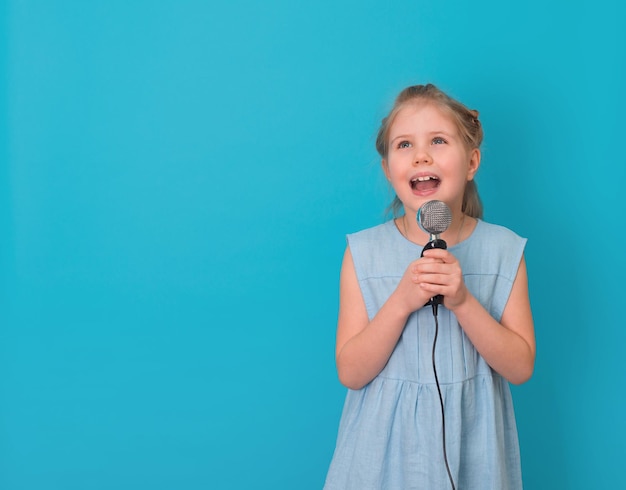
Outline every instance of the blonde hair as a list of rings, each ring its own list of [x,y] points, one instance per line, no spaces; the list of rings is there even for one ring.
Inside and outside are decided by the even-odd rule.
[[[483,139],[483,129],[478,117],[478,111],[469,109],[461,103],[450,97],[432,84],[408,86],[397,96],[390,112],[382,121],[376,139],[376,150],[384,160],[388,155],[389,131],[399,111],[409,103],[417,101],[431,102],[435,104],[449,115],[455,123],[464,142],[470,150],[479,148]],[[482,203],[479,196],[477,186],[474,180],[466,182],[462,205],[462,212],[473,218],[482,218],[483,212]],[[395,217],[403,205],[397,195],[389,207]]]

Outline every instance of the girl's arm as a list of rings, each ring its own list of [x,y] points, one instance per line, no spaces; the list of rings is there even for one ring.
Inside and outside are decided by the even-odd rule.
[[[533,372],[536,352],[534,329],[528,291],[528,282],[526,264],[523,255],[511,291],[500,322],[496,321],[469,291],[464,284],[459,263],[452,254],[444,250],[430,250],[424,254],[432,258],[440,259],[440,263],[432,262],[419,266],[419,274],[414,278],[424,290],[444,295],[444,305],[454,313],[466,334],[477,350],[494,370],[514,384],[520,384],[530,379]]]
[[[432,295],[415,283],[412,268],[415,262],[409,266],[396,289],[370,322],[359,285],[349,246],[345,253],[341,270],[340,287],[340,299],[336,346],[336,361],[339,379],[348,388],[359,389],[369,383],[385,366],[402,333],[409,315],[424,305]],[[425,258],[420,261],[431,261]]]

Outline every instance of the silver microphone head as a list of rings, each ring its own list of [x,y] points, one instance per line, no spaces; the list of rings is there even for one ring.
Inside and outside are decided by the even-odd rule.
[[[425,231],[433,235],[438,235],[444,232],[450,226],[452,219],[450,208],[444,202],[437,200],[431,200],[422,205],[418,211],[417,216],[418,225]]]

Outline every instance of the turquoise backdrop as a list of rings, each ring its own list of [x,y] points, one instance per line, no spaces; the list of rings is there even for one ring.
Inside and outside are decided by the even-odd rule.
[[[624,17],[617,0],[588,2],[414,1],[153,1],[6,0],[0,4],[0,483],[2,490],[320,489],[331,457],[345,391],[335,378],[334,336],[338,299],[338,275],[346,234],[381,222],[390,197],[373,145],[377,125],[401,87],[431,81],[480,112],[486,135],[478,181],[489,221],[508,226],[529,239],[527,254],[538,343],[536,373],[529,383],[514,388],[526,489],[614,489],[622,480],[626,438],[626,393],[623,242],[625,169],[624,134],[626,69]]]

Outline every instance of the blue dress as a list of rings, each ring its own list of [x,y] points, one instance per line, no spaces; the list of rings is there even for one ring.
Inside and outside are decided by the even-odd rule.
[[[441,408],[432,367],[432,350],[435,328],[431,306],[410,314],[403,332],[387,364],[377,377],[360,390],[348,390],[340,423],[335,451],[326,479],[325,490],[434,490],[451,488],[443,457]],[[457,490],[516,490],[522,488],[520,454],[512,398],[508,382],[491,369],[466,336],[452,313],[441,305],[438,312],[439,326],[436,353],[437,372],[445,405],[446,442],[448,460]],[[526,241],[508,229],[479,220],[470,237],[449,249],[460,262],[466,286],[495,319],[501,318],[515,279]],[[392,220],[380,225],[348,236],[348,241],[369,318],[373,318],[396,287],[408,264],[420,256],[422,247],[407,240],[397,229]]]

